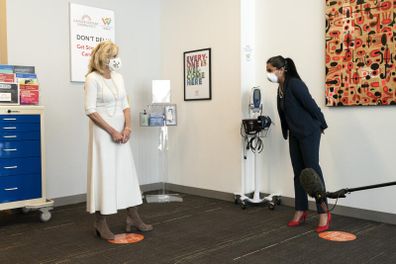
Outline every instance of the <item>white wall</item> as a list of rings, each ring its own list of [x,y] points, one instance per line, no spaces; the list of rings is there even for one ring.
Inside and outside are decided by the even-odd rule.
[[[86,193],[86,169],[88,132],[87,128],[88,120],[83,111],[83,95],[82,84],[69,82],[69,0],[37,0],[33,1],[23,0],[8,0],[7,5],[7,16],[9,56],[8,60],[10,64],[26,65],[35,65],[40,83],[41,95],[41,104],[46,107],[45,115],[45,134],[47,161],[47,183],[48,197],[53,198]],[[142,110],[146,104],[151,103],[151,80],[160,78],[160,0],[143,1],[135,0],[119,0],[115,1],[97,0],[79,0],[72,2],[102,8],[115,10],[116,40],[120,47],[120,55],[123,60],[123,67],[122,72],[124,76],[133,114],[133,130],[132,145],[141,185],[159,181],[158,166],[152,166],[158,162],[150,162],[150,159],[158,160],[158,154],[156,148],[156,132],[138,127],[138,111]]]
[[[324,1],[312,0],[303,0],[299,1],[289,0],[265,1],[256,0],[256,30],[257,80],[258,84],[265,88],[265,112],[275,120],[276,124],[266,142],[265,158],[262,167],[267,168],[262,176],[264,182],[263,189],[267,191],[281,191],[284,196],[294,197],[292,179],[293,175],[288,150],[287,141],[282,140],[279,120],[276,110],[276,85],[271,84],[266,80],[265,63],[268,58],[279,54],[293,58],[301,76],[308,86],[312,95],[323,111],[329,127],[322,138],[320,158],[328,190],[334,191],[346,187],[355,187],[391,181],[395,181],[396,177],[393,166],[395,144],[394,137],[396,126],[396,108],[392,106],[384,107],[326,107],[324,86],[325,72],[324,33],[325,35]],[[396,205],[394,201],[395,187],[351,193],[345,200],[340,200],[339,204],[352,207],[391,213],[396,213]]]
[[[229,192],[239,191],[240,174],[241,170],[239,125],[241,116],[240,59],[240,0],[166,0],[161,3],[161,78],[171,80],[172,94],[172,101],[178,105],[178,127],[170,129],[169,170],[169,182],[186,186]],[[203,48],[212,48],[212,100],[206,101],[184,101],[183,89],[183,52]]]

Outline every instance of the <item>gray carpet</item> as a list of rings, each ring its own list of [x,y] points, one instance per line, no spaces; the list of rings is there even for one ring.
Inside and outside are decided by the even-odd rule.
[[[143,204],[139,210],[146,222],[154,224],[155,231],[145,234],[145,239],[138,244],[124,245],[113,245],[97,238],[92,227],[93,217],[85,212],[85,204],[80,204],[56,208],[50,221],[46,223],[41,223],[37,212],[26,213],[5,211],[0,213],[0,263],[123,263],[154,264],[161,263],[196,264],[243,263],[256,264],[274,263],[278,264],[315,263],[396,263],[396,226],[333,215],[332,230],[347,231],[357,235],[357,240],[350,242],[332,242],[320,239],[314,231],[318,216],[311,211],[307,222],[303,227],[289,228],[285,225],[293,213],[293,208],[278,206],[273,212],[262,206],[248,207],[245,211],[233,203],[183,194],[184,203],[150,204]],[[108,220],[112,230],[117,233],[123,232],[126,211],[120,211],[117,215],[111,216]]]

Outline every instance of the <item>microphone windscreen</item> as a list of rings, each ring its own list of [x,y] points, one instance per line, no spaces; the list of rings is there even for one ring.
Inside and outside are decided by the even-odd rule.
[[[305,191],[309,194],[308,195],[315,198],[317,195],[325,192],[325,189],[321,180],[319,176],[314,169],[310,168],[306,168],[304,169],[303,169],[300,175],[300,182]]]

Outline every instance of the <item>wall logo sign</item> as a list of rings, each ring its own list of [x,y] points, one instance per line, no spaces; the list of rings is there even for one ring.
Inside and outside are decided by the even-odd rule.
[[[112,19],[109,17],[102,17],[102,21],[104,25],[109,27],[111,25]]]
[[[95,22],[94,22],[89,15],[84,15],[80,18],[82,19],[75,19],[74,18],[73,23],[75,23],[79,26],[82,26],[94,28],[99,24]]]

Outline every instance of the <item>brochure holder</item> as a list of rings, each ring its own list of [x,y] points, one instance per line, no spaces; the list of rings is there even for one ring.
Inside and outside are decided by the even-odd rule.
[[[182,202],[183,198],[179,194],[173,193],[168,193],[166,190],[166,183],[168,179],[168,126],[177,126],[177,113],[175,104],[165,103],[155,103],[148,106],[148,112],[140,113],[140,125],[143,127],[155,127],[159,128],[159,144],[158,148],[159,154],[159,167],[162,173],[162,188],[159,194],[155,194],[145,195],[146,201],[149,203],[181,202]]]

